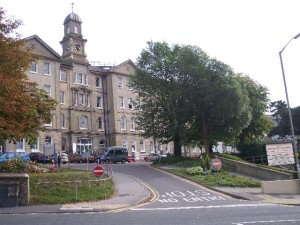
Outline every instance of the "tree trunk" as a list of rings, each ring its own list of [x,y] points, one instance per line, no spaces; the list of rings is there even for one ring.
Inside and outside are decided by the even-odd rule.
[[[174,144],[174,156],[181,156],[181,148],[180,139],[177,135],[176,138],[175,136],[173,140]]]

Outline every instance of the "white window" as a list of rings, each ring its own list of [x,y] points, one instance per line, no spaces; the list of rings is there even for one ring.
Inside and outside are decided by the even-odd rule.
[[[17,152],[21,152],[25,151],[25,139],[21,139],[23,138],[19,139],[16,143],[16,150]]]
[[[51,71],[50,70],[50,63],[48,62],[44,62],[44,75],[46,75],[50,76],[51,72],[50,74]]]
[[[60,120],[61,128],[65,128],[65,118],[64,114],[60,114]]]
[[[78,32],[78,27],[79,26],[75,25],[74,30],[77,35]]]
[[[124,97],[120,96],[119,98],[120,108],[126,109],[125,108]]]
[[[34,152],[39,152],[39,139],[37,138],[35,142],[36,143],[31,146],[31,151]]]
[[[128,108],[132,110],[133,110],[133,102],[132,98],[129,98],[128,101]]]
[[[100,131],[104,131],[103,122],[103,118],[102,117],[98,117],[98,130]]]
[[[76,84],[88,86],[88,75],[86,74],[78,73],[74,73],[74,84]]]
[[[97,97],[96,107],[102,109],[103,107],[102,97]]]
[[[60,70],[60,81],[65,82],[67,82],[67,74],[65,70]]]
[[[144,144],[144,140],[142,138],[140,141],[140,152],[145,152]]]
[[[123,88],[123,78],[122,77],[118,77],[118,86],[119,88]]]
[[[45,126],[52,126],[52,121],[46,121]]]
[[[38,73],[38,69],[37,64],[36,62],[32,62],[30,66],[30,72],[33,73]]]
[[[150,142],[150,153],[154,153],[155,151],[154,145],[153,142]]]
[[[122,130],[126,130],[126,120],[125,116],[122,116],[120,119],[120,129]]]
[[[49,85],[44,85],[44,91],[49,95],[47,96],[51,96],[51,86]]]
[[[97,88],[101,88],[102,84],[102,79],[100,77],[96,77],[96,86]]]
[[[67,34],[71,33],[70,32],[70,28],[71,27],[67,26]]]
[[[60,104],[64,104],[65,102],[65,92],[64,91],[60,91]]]
[[[131,117],[130,120],[130,131],[134,131],[135,129],[135,122],[133,117]]]
[[[48,145],[52,143],[52,139],[51,136],[46,136],[45,139],[45,144]]]
[[[81,116],[80,119],[80,129],[87,129],[88,127],[88,123],[87,125],[88,120],[86,116]]]

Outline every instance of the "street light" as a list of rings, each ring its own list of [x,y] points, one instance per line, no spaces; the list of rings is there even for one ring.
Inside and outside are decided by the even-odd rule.
[[[300,169],[299,165],[297,149],[295,137],[293,124],[291,112],[289,101],[287,88],[285,76],[283,64],[282,57],[282,53],[289,43],[294,39],[296,39],[300,37],[300,33],[299,33],[287,42],[287,43],[284,47],[279,53],[280,60],[282,72],[284,84],[286,97],[288,110],[290,124],[292,136],[293,146],[293,151],[295,160],[295,164],[298,175],[299,183],[300,181]]]

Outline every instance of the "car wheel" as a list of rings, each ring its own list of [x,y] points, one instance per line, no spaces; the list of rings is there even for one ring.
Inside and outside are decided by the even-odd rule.
[[[110,163],[110,160],[108,159],[104,162],[109,163]]]
[[[122,159],[122,161],[120,161],[124,164],[126,161],[126,159]]]

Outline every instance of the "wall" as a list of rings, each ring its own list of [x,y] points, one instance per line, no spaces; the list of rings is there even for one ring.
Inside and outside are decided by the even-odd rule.
[[[242,162],[220,157],[218,157],[222,162],[230,165],[230,169],[232,172],[236,172],[254,177],[264,180],[291,180],[293,179],[293,175],[291,174],[278,171],[272,170],[265,168],[259,167],[254,164],[253,164]]]
[[[18,205],[21,206],[25,206],[29,204],[30,195],[29,182],[29,175],[24,173],[25,174],[9,173],[0,173],[0,185],[3,184],[18,184]]]

